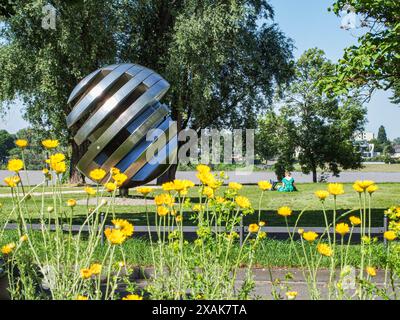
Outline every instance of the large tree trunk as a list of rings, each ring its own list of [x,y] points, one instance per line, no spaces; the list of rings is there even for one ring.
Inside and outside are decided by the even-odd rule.
[[[317,183],[317,168],[314,167],[312,170],[313,182],[313,183]]]
[[[85,176],[77,170],[76,166],[79,161],[87,150],[87,145],[84,143],[79,146],[77,145],[73,139],[72,138],[71,144],[72,150],[70,162],[69,180],[71,184],[84,184],[85,182]]]

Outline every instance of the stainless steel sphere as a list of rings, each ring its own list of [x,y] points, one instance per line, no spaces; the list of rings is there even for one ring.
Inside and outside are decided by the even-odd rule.
[[[95,71],[84,78],[74,89],[70,95],[68,101],[73,107],[67,118],[67,127],[78,126],[74,140],[79,145],[89,140],[89,148],[77,165],[78,170],[88,177],[91,170],[101,168],[109,172],[112,167],[116,167],[128,176],[128,180],[124,183],[124,187],[132,187],[144,184],[156,178],[168,169],[177,153],[177,137],[176,126],[170,117],[170,111],[167,105],[158,102],[169,89],[169,83],[154,71],[136,64],[118,64],[105,67]],[[157,129],[154,139],[146,139],[146,135],[152,129]]]

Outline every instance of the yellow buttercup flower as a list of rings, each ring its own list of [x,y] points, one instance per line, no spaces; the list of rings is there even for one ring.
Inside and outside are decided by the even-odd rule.
[[[153,188],[149,187],[139,187],[135,189],[137,190],[136,191],[141,194],[145,196],[146,196],[154,190]]]
[[[60,162],[65,161],[65,155],[61,153],[57,153],[52,155],[50,155],[48,164],[49,163],[56,163]]]
[[[170,194],[164,193],[162,194],[160,194],[154,197],[154,201],[157,206],[163,205],[164,204],[168,206],[172,206],[174,203],[174,199]]]
[[[359,180],[355,181],[355,185],[356,183],[361,189],[365,190],[369,187],[375,184],[375,182],[371,180],[364,180],[362,181]]]
[[[116,184],[112,182],[109,182],[104,185],[104,186],[108,193],[109,191],[110,193],[115,191],[117,187],[117,185]]]
[[[344,194],[344,189],[343,184],[337,183],[332,183],[328,184],[328,192],[333,195],[336,196],[343,194]]]
[[[348,224],[346,223],[340,223],[336,225],[335,231],[338,233],[342,236],[343,236],[348,233],[349,233],[350,229]]]
[[[79,295],[78,295],[76,299],[77,300],[89,300],[87,296]]]
[[[304,233],[304,229],[303,228],[299,228],[298,231],[297,231],[299,235],[302,235]]]
[[[376,274],[376,269],[374,267],[368,266],[367,268],[366,266],[366,271],[369,276],[374,277],[375,277],[377,273]]]
[[[258,234],[259,239],[263,239],[267,237],[267,233],[263,231],[260,231]]]
[[[322,201],[326,199],[329,196],[329,192],[324,190],[319,190],[315,192],[315,196],[321,200]]]
[[[134,231],[134,226],[126,220],[122,219],[115,219],[111,221],[114,225],[116,230],[121,230],[124,235],[125,236],[127,237],[132,236],[132,235]]]
[[[94,188],[90,187],[85,187],[84,190],[86,193],[86,194],[90,196],[94,196],[96,194],[96,190]]]
[[[64,173],[66,170],[66,163],[63,161],[59,162],[50,162],[50,166],[52,170],[53,170],[58,174]]]
[[[164,206],[158,206],[157,209],[157,214],[160,216],[165,216],[167,215],[169,211],[168,208],[167,208]]]
[[[243,209],[247,209],[251,207],[251,204],[248,198],[243,196],[237,196],[235,199],[236,204],[241,208]]]
[[[217,196],[215,199],[216,203],[218,204],[222,204],[226,203],[226,199],[220,196]]]
[[[384,232],[384,238],[390,241],[392,241],[396,239],[397,237],[397,236],[395,232],[390,230],[391,231],[388,231]]]
[[[176,223],[177,221],[178,223],[183,221],[183,219],[182,215],[177,215],[175,219],[176,219]]]
[[[120,169],[116,168],[117,167],[112,167],[110,170],[111,175],[115,175],[120,174]]]
[[[259,181],[258,184],[259,188],[263,191],[269,190],[272,189],[272,184],[268,181]]]
[[[80,270],[80,272],[81,278],[85,279],[89,279],[92,275],[92,273],[90,269],[88,268],[84,268]]]
[[[26,148],[28,145],[28,141],[24,139],[18,139],[15,141],[15,145],[20,148]]]
[[[123,173],[118,173],[112,176],[112,177],[115,182],[118,187],[119,185],[119,187],[123,185],[126,180],[128,179],[127,175],[126,175]]]
[[[97,182],[101,181],[106,175],[106,171],[100,168],[96,169],[95,169],[90,172],[89,175],[91,179]]]
[[[194,210],[192,211],[199,212],[200,212],[204,210],[204,206],[200,204],[195,204],[192,209]]]
[[[289,207],[285,206],[284,207],[280,207],[277,212],[280,215],[284,217],[290,216],[292,214],[292,210]]]
[[[248,228],[248,231],[251,233],[256,233],[258,232],[260,228],[258,224],[250,224]]]
[[[298,292],[294,291],[290,291],[286,292],[286,295],[288,300],[292,300],[296,299],[296,298],[298,294]]]
[[[143,297],[140,296],[135,294],[130,294],[121,299],[124,300],[143,300]]]
[[[258,225],[261,227],[265,226],[266,223],[263,221],[259,221]]]
[[[1,249],[2,254],[7,255],[8,255],[16,248],[16,244],[14,243],[7,243],[9,244],[4,245]]]
[[[47,139],[42,141],[42,145],[47,149],[53,149],[58,147],[59,143],[59,142],[60,141],[56,140]]]
[[[322,255],[328,257],[332,256],[333,251],[332,250],[330,246],[326,244],[321,243],[317,245],[317,251]]]
[[[66,204],[67,204],[68,207],[75,207],[77,203],[75,199],[68,199]]]
[[[42,173],[45,175],[48,175],[49,174],[49,170],[47,168],[43,168],[45,169],[42,169]]]
[[[4,181],[7,185],[8,186],[12,188],[16,187],[19,182],[20,182],[20,178],[17,176],[14,176],[10,177],[6,177],[4,180]]]
[[[228,187],[230,189],[236,191],[238,191],[243,188],[242,184],[235,182],[229,182]]]
[[[115,245],[121,244],[126,240],[126,236],[125,235],[122,231],[118,229],[114,229],[106,228],[106,230],[104,232],[105,235],[110,244]]]
[[[361,224],[361,222],[362,222],[360,218],[355,216],[351,216],[349,219],[352,225],[356,226]]]
[[[305,240],[309,242],[312,242],[316,240],[318,236],[318,234],[312,231],[306,231],[308,232],[304,232],[302,235]]]
[[[102,269],[102,265],[98,263],[95,263],[91,265],[89,269],[90,269],[90,272],[94,275],[99,275],[101,273]]]
[[[202,194],[208,197],[208,198],[212,198],[214,195],[214,190],[210,187],[207,186],[203,188]]]
[[[20,242],[24,242],[28,240],[28,236],[25,234],[26,235],[22,235],[20,238]]]
[[[8,161],[7,169],[10,171],[12,171],[17,173],[21,170],[23,169],[24,165],[23,161],[19,159],[12,159]]]
[[[360,186],[359,184],[355,183],[353,184],[353,188],[356,192],[361,193],[365,192],[363,191],[365,190],[361,187]]]
[[[196,170],[200,173],[209,173],[211,170],[209,166],[203,164],[199,164],[196,168]]]
[[[374,185],[369,185],[371,186],[367,187],[366,191],[370,194],[371,194],[378,190],[379,189],[377,185],[373,184]]]

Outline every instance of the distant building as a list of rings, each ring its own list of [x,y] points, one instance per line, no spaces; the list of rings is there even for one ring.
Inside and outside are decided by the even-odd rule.
[[[393,146],[394,150],[394,153],[392,157],[395,158],[400,158],[400,144],[396,145]]]
[[[366,142],[370,141],[375,138],[375,137],[374,133],[370,132],[357,132],[354,136],[354,140],[358,142],[359,141],[366,141]]]

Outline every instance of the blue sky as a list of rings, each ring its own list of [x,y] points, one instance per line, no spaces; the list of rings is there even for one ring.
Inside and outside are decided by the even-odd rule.
[[[340,28],[341,20],[332,13],[326,10],[334,0],[269,0],[275,11],[275,20],[286,35],[294,40],[296,48],[294,53],[295,57],[299,57],[306,49],[313,47],[318,47],[324,50],[328,58],[335,61],[341,57],[344,48],[357,43],[357,38],[353,31],[346,31]],[[391,92],[377,91],[373,96],[370,102],[366,105],[368,109],[368,123],[365,130],[377,133],[379,125],[384,125],[390,139],[400,137],[400,127],[397,125],[400,118],[400,107],[390,103],[389,98]],[[0,129],[5,129],[13,133],[29,125],[21,118],[22,110],[22,104],[16,103],[5,117],[0,120]]]

